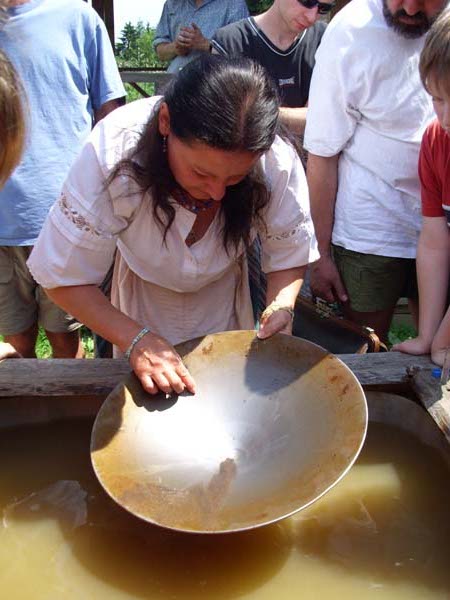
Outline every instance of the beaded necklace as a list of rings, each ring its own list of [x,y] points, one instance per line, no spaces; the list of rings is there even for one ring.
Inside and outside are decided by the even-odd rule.
[[[214,200],[210,199],[205,201],[197,200],[189,196],[189,197],[181,190],[177,190],[176,199],[178,203],[188,210],[196,214],[197,214],[210,208],[213,204]],[[200,204],[195,204],[198,202]]]

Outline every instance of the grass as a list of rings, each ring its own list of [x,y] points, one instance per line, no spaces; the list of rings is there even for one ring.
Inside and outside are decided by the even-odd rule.
[[[389,348],[393,345],[409,339],[413,338],[417,336],[417,330],[412,326],[407,324],[403,324],[392,324],[388,334]]]

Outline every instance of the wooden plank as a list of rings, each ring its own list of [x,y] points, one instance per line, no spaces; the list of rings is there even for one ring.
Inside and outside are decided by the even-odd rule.
[[[0,362],[0,428],[18,425],[45,422],[67,418],[94,416],[101,403],[114,387],[130,373],[129,363],[122,359],[52,360],[10,359]],[[339,355],[340,359],[353,371],[365,389],[389,390],[402,389],[413,390],[450,443],[450,391],[440,385],[439,381],[432,377],[431,372],[434,366],[428,357],[414,357],[398,353],[373,353],[367,354]]]
[[[173,78],[173,74],[162,71],[151,71],[131,70],[127,70],[119,69],[122,80],[125,83],[137,82],[144,83],[154,83],[157,87],[162,86],[166,84]]]
[[[48,360],[24,359],[8,359],[0,362],[0,397],[41,396],[80,396],[105,395],[130,372],[130,367],[124,359]],[[429,374],[433,366],[428,357],[415,357],[398,353],[374,353],[357,355],[340,355],[341,360],[354,372],[362,385],[393,385],[409,383],[416,372],[423,370]]]
[[[130,367],[126,360],[102,359],[88,359],[84,360],[66,359],[39,360],[34,359],[8,359],[0,362],[0,396],[80,396],[105,395],[109,393],[117,383],[123,379],[130,371]]]
[[[341,360],[352,370],[360,382],[364,386],[393,386],[403,384],[409,384],[414,374],[420,370],[426,370],[429,374],[434,366],[430,361],[429,356],[413,356],[396,352],[381,352],[379,353],[355,354],[338,355]]]

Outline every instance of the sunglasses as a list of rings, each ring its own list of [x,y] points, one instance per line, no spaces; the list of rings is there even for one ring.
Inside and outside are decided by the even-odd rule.
[[[336,3],[334,2],[329,3],[321,2],[317,0],[297,0],[302,6],[308,9],[315,8],[317,5],[319,14],[327,14],[331,9],[335,7]]]

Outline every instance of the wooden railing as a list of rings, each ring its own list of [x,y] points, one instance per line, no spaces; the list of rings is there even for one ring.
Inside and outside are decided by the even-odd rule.
[[[154,84],[155,87],[154,94],[157,95],[161,93],[164,87],[174,75],[166,71],[150,68],[133,69],[129,68],[120,68],[119,70],[121,75],[122,81],[130,85],[144,97],[149,97],[150,95],[138,83],[149,83]]]

